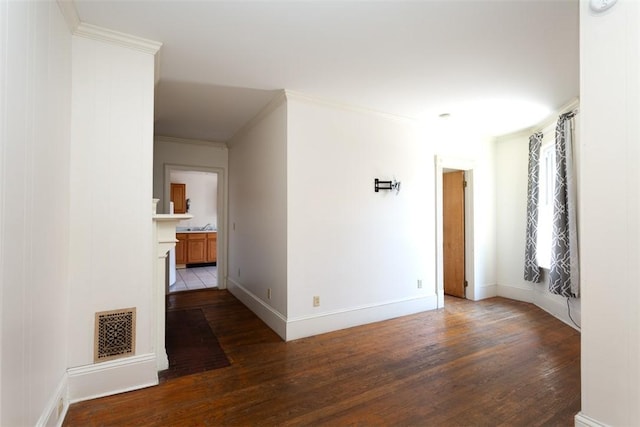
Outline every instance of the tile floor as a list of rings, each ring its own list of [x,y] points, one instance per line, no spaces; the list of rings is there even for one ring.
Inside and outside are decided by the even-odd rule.
[[[217,287],[217,266],[208,266],[204,267],[198,267],[179,269],[176,270],[176,282],[169,288],[169,292],[176,292],[199,289],[212,288]]]

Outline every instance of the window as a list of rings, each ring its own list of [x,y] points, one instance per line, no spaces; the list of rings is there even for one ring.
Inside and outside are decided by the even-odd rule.
[[[543,138],[540,155],[539,182],[538,207],[537,256],[537,262],[539,266],[546,269],[550,269],[551,251],[551,242],[553,222],[553,209],[555,185],[555,153],[554,132],[547,129]],[[548,137],[550,132],[554,137]]]

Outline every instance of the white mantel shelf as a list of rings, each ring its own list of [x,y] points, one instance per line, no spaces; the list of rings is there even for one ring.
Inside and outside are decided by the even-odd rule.
[[[158,257],[164,259],[167,255],[168,251],[172,249],[177,241],[176,236],[176,226],[179,221],[193,218],[193,216],[188,214],[155,214],[151,217],[156,225],[154,242],[156,245]]]
[[[156,348],[155,348],[157,367],[158,371],[167,369],[169,365],[165,344],[165,317],[166,275],[166,258],[170,250],[175,247],[177,241],[176,236],[176,227],[179,221],[193,218],[191,214],[155,214],[155,208],[158,200],[154,200],[152,218],[154,223],[153,242],[155,258],[154,285],[154,289],[153,293],[155,302],[156,312]]]
[[[154,220],[159,221],[184,220],[193,218],[193,216],[189,214],[154,214],[153,217]]]

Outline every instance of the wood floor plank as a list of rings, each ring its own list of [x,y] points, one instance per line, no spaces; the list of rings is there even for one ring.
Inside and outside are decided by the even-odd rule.
[[[474,302],[448,297],[445,308],[285,343],[227,291],[208,290],[181,293],[168,296],[168,310],[200,307],[231,363],[229,367],[175,379],[155,387],[75,404],[70,407],[64,426],[169,425],[351,425],[526,426],[544,425],[571,426],[580,406],[580,342],[579,333],[531,304],[497,298]]]

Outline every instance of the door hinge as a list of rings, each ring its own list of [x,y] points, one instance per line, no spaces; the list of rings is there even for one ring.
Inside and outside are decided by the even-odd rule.
[[[464,282],[464,286],[465,288],[468,287],[468,281],[465,280]]]
[[[463,188],[466,188],[467,186],[467,182],[465,179],[463,182]]]

